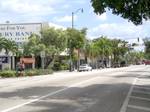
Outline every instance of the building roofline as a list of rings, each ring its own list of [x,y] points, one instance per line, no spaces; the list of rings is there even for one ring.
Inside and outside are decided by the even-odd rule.
[[[29,25],[32,24],[30,25],[35,24],[42,24],[42,22],[37,22],[35,23],[7,23],[1,24],[0,22],[0,25]]]

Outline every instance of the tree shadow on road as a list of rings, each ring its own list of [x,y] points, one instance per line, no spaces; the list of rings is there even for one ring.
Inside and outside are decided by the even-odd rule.
[[[52,92],[66,88],[65,90],[41,99],[35,102],[33,102],[15,110],[14,112],[83,112],[81,111],[88,112],[99,112],[99,108],[100,109],[104,112],[115,112],[119,111],[131,85],[127,83],[117,83],[113,84],[109,83],[110,84],[94,84],[89,86],[81,87],[69,87],[56,86],[40,87],[40,86],[22,89],[19,89],[15,91],[9,92],[4,92],[0,93],[0,98],[5,99],[17,98],[26,100],[35,99],[48,94]],[[92,110],[93,108],[97,110]]]

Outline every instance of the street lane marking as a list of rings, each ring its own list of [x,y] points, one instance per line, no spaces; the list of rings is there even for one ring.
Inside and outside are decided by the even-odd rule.
[[[99,76],[93,78],[77,83],[72,85],[64,88],[56,91],[48,94],[44,96],[42,96],[36,99],[31,100],[25,103],[23,103],[19,105],[17,105],[13,107],[0,111],[1,112],[9,112],[24,106],[35,102],[39,101],[44,98],[49,97],[53,95],[55,95],[69,89],[73,87],[75,87],[83,84],[96,79],[101,77]],[[111,73],[116,75],[117,74],[125,74],[121,72],[122,73]],[[135,68],[134,70],[136,70]]]
[[[146,94],[150,95],[150,92],[149,92],[137,91],[137,90],[132,92],[137,93]]]
[[[128,106],[129,107],[133,107],[131,108],[136,107],[138,107],[135,109],[147,109],[147,108],[136,106],[128,105],[132,92],[136,92],[132,90],[134,89],[134,87],[138,84],[136,84],[141,77],[142,77],[144,73],[140,75],[135,78],[132,84],[132,86],[131,86],[129,91],[122,106],[120,110],[120,112],[126,112]],[[147,68],[148,68],[148,67],[147,66]],[[141,91],[141,93],[142,93],[142,92]],[[145,92],[144,91],[144,93],[145,93]],[[149,109],[149,108],[148,107],[148,109]]]
[[[137,85],[133,87],[136,88],[143,89],[150,90],[150,87],[142,87]]]
[[[132,84],[126,97],[120,110],[120,112],[126,112],[130,98],[131,95],[133,91],[134,87],[136,84],[138,80],[142,75],[143,77],[143,74],[141,74],[135,78]],[[148,68],[147,66],[146,70]]]
[[[138,78],[135,78],[133,82],[131,87],[130,88],[130,89],[128,93],[122,106],[120,112],[126,112],[129,100],[134,87],[134,85],[135,85]]]
[[[62,89],[56,91],[48,94],[44,96],[42,96],[36,99],[31,100],[27,102],[13,107],[0,111],[1,112],[9,112],[24,106],[38,101],[42,99],[50,96],[55,95],[66,90],[70,89],[70,88],[78,86],[88,82],[94,80],[98,78],[100,78],[100,76],[98,76],[93,78],[77,83]]]
[[[132,98],[141,100],[150,101],[150,99],[148,98],[138,97],[134,96],[130,96],[130,98]]]
[[[138,106],[132,105],[128,105],[129,108],[137,109],[146,111],[150,111],[150,108]]]

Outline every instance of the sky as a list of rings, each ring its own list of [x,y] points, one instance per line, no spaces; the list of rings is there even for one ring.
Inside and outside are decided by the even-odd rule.
[[[140,37],[140,43],[142,43],[142,38],[149,37],[150,33],[149,31],[150,27],[150,21],[144,22],[143,25],[135,26],[133,23],[118,16],[114,15],[109,11],[106,12],[101,15],[97,15],[95,14],[91,5],[90,0],[0,0],[0,23],[5,23],[6,21],[10,21],[10,23],[14,23],[41,22],[48,22],[50,25],[55,26],[59,28],[64,28],[71,27],[71,23],[72,19],[71,16],[72,12],[76,12],[74,15],[74,26],[76,29],[80,29],[85,27],[88,28],[87,37],[90,39],[96,38],[102,36],[106,36],[110,38],[118,38],[126,40],[132,42],[137,42],[137,37]],[[77,10],[82,8],[84,9],[83,13],[79,10]]]

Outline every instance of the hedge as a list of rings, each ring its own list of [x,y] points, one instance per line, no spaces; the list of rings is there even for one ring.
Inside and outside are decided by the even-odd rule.
[[[26,70],[22,72],[23,76],[31,76],[42,75],[46,75],[51,74],[54,72],[50,69],[33,69],[29,70]],[[0,77],[17,77],[22,76],[22,75],[16,72],[17,71],[9,70],[2,70],[4,71],[0,71]]]
[[[0,71],[0,76],[3,77],[16,77],[16,71],[8,70],[3,70],[5,71]]]

